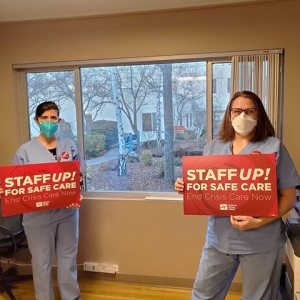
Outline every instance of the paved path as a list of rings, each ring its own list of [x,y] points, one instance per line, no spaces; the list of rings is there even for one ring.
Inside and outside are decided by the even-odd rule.
[[[98,164],[118,158],[119,150],[120,149],[116,148],[109,151],[105,154],[99,157],[88,160],[86,162],[88,166]]]

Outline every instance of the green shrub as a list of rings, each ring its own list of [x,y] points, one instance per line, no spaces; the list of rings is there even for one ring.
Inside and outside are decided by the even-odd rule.
[[[105,149],[108,150],[113,149],[111,148],[115,147],[118,142],[118,132],[117,128],[113,128],[109,130],[108,130],[105,135]]]
[[[142,162],[146,165],[152,165],[153,156],[151,151],[150,150],[146,150],[144,151],[143,152],[141,158]]]
[[[184,133],[184,139],[190,140],[188,139],[194,139],[195,138],[194,134],[194,130],[186,130]]]
[[[86,158],[88,159],[97,157],[101,155],[105,150],[105,137],[103,134],[99,134],[93,132],[89,134],[85,134],[84,140],[86,153]]]
[[[185,138],[185,137],[184,133],[176,133],[175,135],[175,139],[178,140],[184,140]]]
[[[115,147],[118,142],[118,137],[117,122],[115,121],[101,120],[97,120],[90,123],[90,134],[101,134],[105,135],[105,149],[108,150],[113,149],[111,148]]]
[[[157,163],[156,170],[159,177],[163,177],[164,175],[164,158],[159,158],[157,161]]]
[[[90,131],[97,132],[95,133],[101,134],[105,134],[109,131],[113,129],[117,129],[117,123],[116,121],[100,120],[95,120],[97,121],[93,121],[90,125]]]
[[[147,140],[141,143],[141,147],[144,149],[156,148],[157,146],[157,141],[155,140]]]

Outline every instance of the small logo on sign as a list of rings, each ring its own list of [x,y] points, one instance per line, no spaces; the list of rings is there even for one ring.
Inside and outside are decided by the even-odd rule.
[[[62,151],[61,156],[63,159],[68,159],[69,158],[69,154],[67,152],[63,152]]]
[[[228,205],[226,204],[220,204],[220,210],[228,210]]]
[[[36,202],[36,207],[38,207],[49,206],[50,202],[51,201],[45,201],[43,202]]]

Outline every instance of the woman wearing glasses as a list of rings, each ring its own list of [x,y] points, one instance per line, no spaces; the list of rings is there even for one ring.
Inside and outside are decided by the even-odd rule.
[[[284,243],[286,242],[285,227],[281,217],[295,206],[296,199],[295,186],[299,185],[300,180],[293,162],[285,146],[276,138],[274,129],[266,113],[261,100],[257,95],[249,91],[242,91],[234,94],[227,107],[224,116],[217,138],[206,145],[204,149],[203,155],[232,155],[258,153],[275,153],[276,159],[279,218],[270,218],[246,216],[239,216],[223,217],[213,216],[209,217],[206,241],[192,293],[192,300],[221,300],[225,298],[239,265],[241,265],[243,283],[242,300],[278,300]],[[175,183],[175,190],[182,194],[184,188],[184,181],[179,177]]]

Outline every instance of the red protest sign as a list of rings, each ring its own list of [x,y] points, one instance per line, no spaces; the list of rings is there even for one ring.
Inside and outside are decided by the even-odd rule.
[[[219,216],[242,215],[262,217],[278,216],[276,167],[275,154],[250,154],[248,155],[229,155],[197,156],[183,157],[182,161],[183,167],[183,179],[185,183],[184,198],[184,214],[189,215],[214,215]]]
[[[7,216],[37,211],[66,207],[73,203],[80,203],[80,173],[78,160],[70,162],[61,162],[4,166],[0,167],[0,185],[4,191],[1,197],[2,209],[2,216]]]

